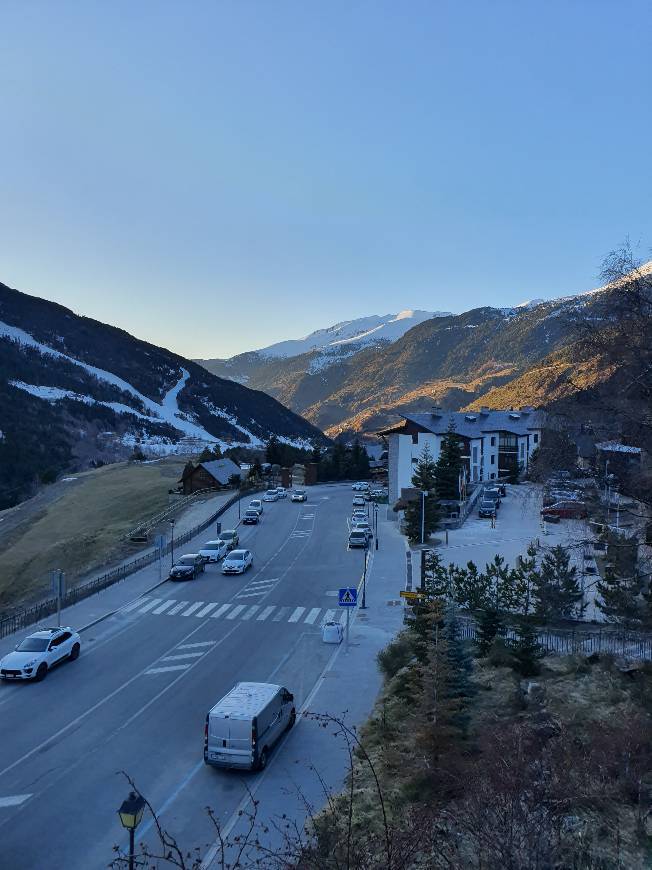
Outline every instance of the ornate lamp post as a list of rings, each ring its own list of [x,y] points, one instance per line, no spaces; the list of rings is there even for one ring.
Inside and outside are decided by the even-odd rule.
[[[122,824],[129,832],[129,870],[134,870],[134,839],[135,831],[141,821],[146,804],[143,797],[132,790],[127,798],[122,804],[118,812]]]

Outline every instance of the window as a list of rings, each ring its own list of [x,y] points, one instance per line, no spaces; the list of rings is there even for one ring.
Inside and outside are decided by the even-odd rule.
[[[539,439],[539,435],[538,434],[534,434],[533,437],[533,443],[536,444],[537,444]]]
[[[477,464],[478,458],[478,450],[477,446],[473,446],[473,462]]]
[[[492,454],[490,458],[490,464],[495,465],[495,454]]]
[[[23,652],[32,652],[43,651],[47,649],[48,643],[47,639],[41,638],[37,638],[27,637],[18,646],[17,650]]]
[[[525,445],[522,443],[521,442],[520,449],[520,454],[522,458],[524,457]]]
[[[495,474],[493,471],[490,475],[490,479],[495,479]]]
[[[492,436],[490,439],[490,446],[494,447],[496,441],[495,436]]]

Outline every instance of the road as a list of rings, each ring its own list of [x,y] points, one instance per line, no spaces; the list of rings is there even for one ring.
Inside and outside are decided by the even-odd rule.
[[[205,846],[215,838],[203,808],[212,806],[224,822],[230,819],[245,794],[245,784],[256,777],[204,767],[202,755],[206,711],[239,680],[279,682],[293,691],[299,708],[322,674],[334,649],[321,643],[320,624],[337,610],[336,588],[359,583],[363,559],[362,551],[346,551],[346,521],[351,505],[350,487],[313,487],[307,504],[295,504],[287,500],[267,505],[260,526],[241,528],[241,543],[254,552],[254,567],[243,577],[223,577],[218,566],[210,566],[197,580],[185,583],[168,582],[105,619],[84,634],[84,647],[79,661],[58,667],[41,684],[5,684],[0,686],[1,743],[0,748],[0,863],[15,870],[41,870],[46,867],[87,870],[108,865],[114,844],[126,842],[116,812],[129,789],[121,770],[129,774],[185,847]],[[150,825],[143,824],[137,837],[148,841],[154,836]]]

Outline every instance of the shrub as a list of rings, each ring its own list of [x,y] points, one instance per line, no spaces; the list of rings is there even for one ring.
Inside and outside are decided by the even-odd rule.
[[[414,656],[414,652],[409,637],[406,632],[401,632],[391,643],[377,654],[377,661],[382,673],[386,679],[391,679],[400,670],[411,662]]]

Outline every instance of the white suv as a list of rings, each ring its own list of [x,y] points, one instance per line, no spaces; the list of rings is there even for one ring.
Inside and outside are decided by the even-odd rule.
[[[69,627],[59,627],[39,630],[25,638],[17,645],[15,651],[5,656],[0,662],[0,676],[4,679],[42,680],[53,666],[64,660],[73,661],[78,658],[81,647],[81,639],[79,634]]]

